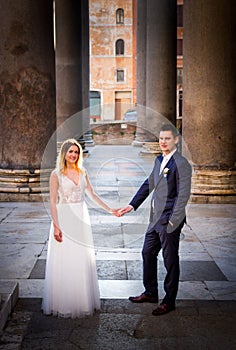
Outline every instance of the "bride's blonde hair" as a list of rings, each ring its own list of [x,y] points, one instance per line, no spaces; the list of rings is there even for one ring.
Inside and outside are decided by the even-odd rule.
[[[63,174],[66,168],[66,159],[65,161],[66,154],[70,147],[74,145],[78,147],[78,152],[79,152],[78,156],[78,160],[76,161],[75,165],[79,172],[82,172],[83,155],[83,151],[81,146],[77,140],[72,138],[64,141],[61,146],[57,159],[56,166],[56,168],[59,173],[59,174]]]

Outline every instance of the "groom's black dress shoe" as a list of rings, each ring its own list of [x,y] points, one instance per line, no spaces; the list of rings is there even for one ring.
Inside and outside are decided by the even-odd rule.
[[[163,315],[168,313],[173,310],[175,310],[175,306],[168,305],[168,304],[163,303],[161,304],[154,310],[153,309],[152,315],[157,316]]]
[[[151,296],[147,295],[144,293],[143,292],[140,296],[130,297],[129,296],[129,300],[135,303],[142,303],[146,302],[153,303],[157,303],[158,301],[158,297]]]

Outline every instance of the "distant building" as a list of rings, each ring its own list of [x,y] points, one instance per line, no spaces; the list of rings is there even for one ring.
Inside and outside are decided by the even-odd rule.
[[[90,95],[91,119],[95,121],[100,120],[118,120],[123,119],[124,114],[127,110],[135,107],[136,103],[136,56],[137,0],[89,0],[90,26]],[[181,126],[183,90],[182,87],[183,63],[183,0],[177,0],[177,126]]]
[[[135,0],[89,0],[90,26],[90,114],[93,121],[102,120],[120,120],[128,109],[134,108],[136,101],[136,11],[137,5]]]

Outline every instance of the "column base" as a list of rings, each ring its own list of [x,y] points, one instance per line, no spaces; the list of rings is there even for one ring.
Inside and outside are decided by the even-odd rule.
[[[226,170],[228,169],[221,170],[211,167],[194,166],[193,171],[192,179],[191,200],[192,203],[212,203],[219,204],[227,203],[236,204],[236,170]]]
[[[162,154],[162,152],[160,148],[159,143],[155,141],[154,142],[150,141],[146,141],[144,142],[143,143],[143,147],[140,153],[140,156],[156,156]]]
[[[142,141],[135,140],[132,142],[132,146],[137,147],[142,147],[144,142]]]
[[[85,132],[87,133],[83,134],[83,137],[85,142],[85,146],[90,147],[95,145],[94,141],[92,137],[92,133],[90,132]]]
[[[49,177],[52,169],[43,170],[37,169],[14,170],[12,169],[0,169],[0,202],[7,201],[5,202],[14,201],[18,202],[21,201],[42,201],[42,194],[49,193]]]
[[[136,147],[142,147],[144,142],[145,142],[146,139],[147,141],[147,135],[146,130],[145,132],[142,128],[138,127],[137,126],[136,131],[135,138],[133,142],[132,143],[133,146]]]
[[[196,204],[236,204],[236,196],[231,196],[229,195],[225,196],[221,195],[217,196],[211,195],[197,195],[193,194],[190,199],[189,202],[189,203]]]

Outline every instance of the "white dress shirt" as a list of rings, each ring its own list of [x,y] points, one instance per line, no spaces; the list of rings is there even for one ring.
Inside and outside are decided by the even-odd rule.
[[[168,162],[172,156],[176,151],[177,149],[175,148],[172,152],[166,155],[163,155],[163,159],[161,163],[160,170],[159,174],[161,174],[165,167]]]

